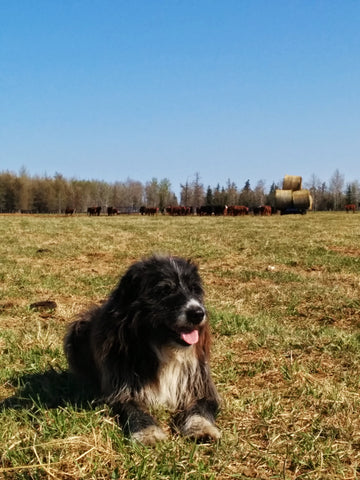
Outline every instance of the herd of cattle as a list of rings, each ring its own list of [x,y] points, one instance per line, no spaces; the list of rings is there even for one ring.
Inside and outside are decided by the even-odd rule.
[[[157,207],[149,207],[141,206],[138,212],[130,212],[133,213],[139,213],[142,215],[148,215],[152,216],[160,213],[165,215],[176,216],[198,215],[199,216],[244,216],[253,213],[254,215],[269,216],[274,213],[271,206],[267,205],[263,205],[249,209],[248,207],[240,205],[233,205],[229,206],[225,205],[205,205],[197,208],[182,206],[169,206],[161,210]],[[100,216],[102,210],[102,206],[93,206],[87,208],[87,215],[92,216]],[[108,216],[117,215],[121,213],[120,209],[110,206],[106,210]],[[65,215],[72,215],[75,213],[75,209],[67,207],[65,211]]]
[[[263,205],[251,208],[250,210],[247,206],[237,205],[233,205],[229,206],[225,205],[205,205],[197,208],[182,206],[169,206],[161,210],[156,207],[148,207],[142,206],[139,210],[127,209],[123,210],[110,206],[105,209],[108,216],[117,215],[121,213],[139,213],[142,215],[148,215],[152,216],[160,213],[165,215],[176,216],[198,215],[201,216],[243,216],[251,214],[262,216],[270,216],[277,212],[269,205]],[[93,206],[87,208],[87,215],[92,216],[100,216],[102,210],[102,206]],[[355,213],[357,210],[357,204],[347,204],[344,208],[347,213],[351,212]],[[65,211],[65,215],[73,215],[76,209],[67,207]],[[292,210],[288,213],[297,213]]]
[[[233,205],[229,206],[225,205],[205,205],[197,208],[182,206],[169,206],[161,210],[156,207],[140,207],[139,211],[133,211],[130,213],[139,213],[142,215],[148,215],[153,216],[160,213],[165,215],[176,216],[198,215],[199,216],[243,216],[251,214],[262,216],[269,216],[277,212],[269,205],[262,205],[250,209],[246,206],[238,205]],[[88,216],[100,216],[102,210],[102,206],[94,206],[92,207],[88,207],[87,212]],[[123,212],[121,210],[111,206],[106,209],[107,216],[117,215]],[[356,213],[357,208],[356,204],[347,204],[344,211]],[[66,208],[65,213],[67,215],[72,215],[75,213],[75,209],[71,208]],[[289,213],[297,213],[292,211]]]
[[[182,206],[169,206],[161,211],[157,208],[141,207],[139,212],[143,215],[154,215],[160,213],[175,216],[197,215],[202,216],[244,216],[250,214],[250,210],[247,206],[235,205],[230,206],[224,205],[205,205],[197,208]],[[272,214],[271,206],[265,205],[252,209],[253,215],[262,215],[266,216]]]

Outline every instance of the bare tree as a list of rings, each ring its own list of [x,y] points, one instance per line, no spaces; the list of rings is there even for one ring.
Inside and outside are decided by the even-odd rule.
[[[322,191],[321,188],[321,182],[319,178],[314,174],[312,174],[309,181],[305,185],[309,190],[313,200],[313,209],[314,211],[318,210],[321,204]]]
[[[229,179],[228,178],[226,189],[226,197],[224,200],[224,204],[231,205],[235,205],[237,200],[238,194],[238,192],[236,184]]]
[[[165,178],[160,181],[159,186],[159,203],[158,205],[161,211],[167,206],[171,204],[177,204],[177,201],[175,201],[174,195],[171,191],[171,184],[169,179]]]
[[[254,206],[258,206],[262,205],[266,203],[265,187],[265,183],[263,180],[259,180],[253,192],[253,202]]]
[[[145,187],[146,205],[149,207],[154,207],[158,206],[159,202],[159,184],[157,179],[153,178],[151,181],[146,183]]]
[[[145,191],[144,187],[141,182],[129,179],[124,183],[127,190],[128,198],[128,204],[133,210],[138,209],[144,204],[145,200]]]
[[[195,175],[195,179],[192,185],[193,189],[193,195],[192,204],[195,208],[199,207],[203,204],[204,200],[204,187],[202,183],[200,183],[200,174],[197,172]]]
[[[329,190],[332,195],[334,204],[334,209],[337,210],[343,207],[343,198],[344,180],[344,176],[340,173],[338,169],[336,169],[334,173],[330,179],[329,186]]]
[[[31,211],[32,209],[33,196],[32,193],[32,185],[31,180],[25,168],[26,167],[21,167],[19,174],[18,183],[17,206],[20,211]]]
[[[191,188],[189,184],[188,179],[185,184],[180,184],[181,189],[180,196],[180,203],[183,205],[188,206],[191,204],[192,194]]]
[[[9,172],[3,172],[0,176],[0,211],[10,212],[14,212],[18,209],[17,201],[17,197],[18,189],[16,183],[16,176]]]
[[[72,208],[71,199],[69,194],[68,183],[61,173],[56,172],[53,181],[54,198],[52,200],[53,205],[51,205],[51,210],[58,211],[59,214],[63,211],[68,207]]]
[[[346,196],[345,198],[346,204],[354,204],[358,207],[359,206],[360,196],[360,185],[358,180],[352,182],[347,184],[346,189]]]

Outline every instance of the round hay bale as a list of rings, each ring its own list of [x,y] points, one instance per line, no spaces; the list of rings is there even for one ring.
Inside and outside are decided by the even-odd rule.
[[[282,190],[279,189],[275,190],[275,199],[276,209],[279,210],[284,210],[288,208],[292,208],[293,204],[293,194],[292,190]]]
[[[310,194],[309,190],[304,189],[297,191],[293,192],[293,203],[294,207],[300,210],[305,210],[309,208],[310,206]]]
[[[310,199],[310,203],[309,210],[312,210],[313,208],[313,198],[311,194],[309,195]]]
[[[302,177],[300,176],[285,175],[283,182],[283,190],[289,190],[296,191],[301,190],[302,186]]]

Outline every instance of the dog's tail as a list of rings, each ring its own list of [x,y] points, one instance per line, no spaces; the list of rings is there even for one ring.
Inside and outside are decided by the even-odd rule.
[[[95,385],[98,384],[97,371],[90,343],[90,336],[91,322],[81,319],[70,324],[64,339],[64,351],[68,361],[70,369],[73,373],[85,380],[90,382]]]

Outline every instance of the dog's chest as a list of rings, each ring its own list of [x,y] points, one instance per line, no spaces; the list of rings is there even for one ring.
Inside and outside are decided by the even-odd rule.
[[[186,350],[182,349],[162,353],[160,357],[161,360],[157,382],[146,388],[146,402],[152,406],[161,405],[173,410],[179,407],[179,405],[188,403],[187,399],[193,391],[192,385],[196,376],[197,360],[194,350],[191,348]]]

